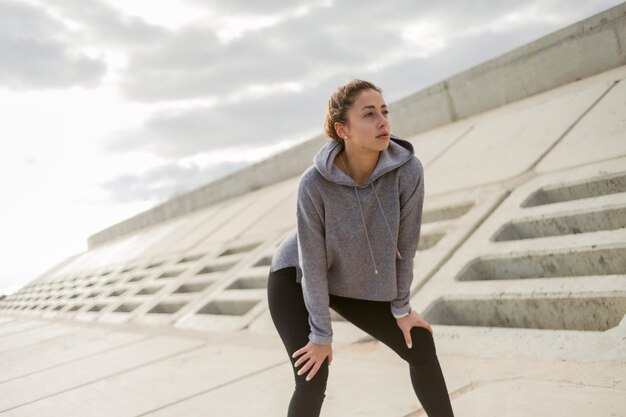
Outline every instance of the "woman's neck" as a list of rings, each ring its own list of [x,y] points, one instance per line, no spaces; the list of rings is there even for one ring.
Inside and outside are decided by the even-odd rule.
[[[366,183],[376,166],[380,155],[380,151],[356,151],[344,146],[344,148],[338,155],[335,160],[335,164],[347,174],[359,185]],[[344,168],[344,161],[346,166]]]

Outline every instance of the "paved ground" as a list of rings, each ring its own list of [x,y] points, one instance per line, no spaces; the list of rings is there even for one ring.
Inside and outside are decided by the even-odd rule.
[[[35,319],[0,315],[0,416],[46,416],[116,417],[131,416],[284,416],[292,386],[289,365],[277,337],[242,333],[223,334],[177,330],[172,328]],[[439,340],[440,358],[457,416],[626,416],[626,362],[542,360],[520,356],[491,358],[445,353],[445,339]],[[323,416],[386,416],[395,417],[424,415],[410,388],[410,382],[405,364],[378,342],[366,342],[337,346]]]

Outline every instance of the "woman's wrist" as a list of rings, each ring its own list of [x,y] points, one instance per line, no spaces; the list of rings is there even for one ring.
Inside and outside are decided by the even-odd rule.
[[[404,318],[405,317],[409,316],[412,310],[410,308],[409,311],[403,314],[398,314],[400,315],[393,314],[396,319]]]

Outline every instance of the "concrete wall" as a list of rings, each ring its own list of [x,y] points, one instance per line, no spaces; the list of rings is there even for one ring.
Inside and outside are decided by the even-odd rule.
[[[394,133],[403,136],[409,136],[513,102],[599,73],[626,64],[626,2],[523,46],[492,60],[477,66],[391,104],[394,115]],[[177,197],[90,236],[87,241],[90,248],[132,232],[254,190],[300,174],[311,164],[312,157],[324,142],[324,137],[320,135],[295,147],[183,195]]]

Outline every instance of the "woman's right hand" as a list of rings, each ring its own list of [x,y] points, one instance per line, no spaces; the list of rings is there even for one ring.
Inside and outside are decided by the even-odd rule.
[[[312,379],[318,371],[326,358],[328,358],[328,366],[332,361],[332,344],[324,345],[319,345],[309,341],[305,346],[295,352],[292,356],[294,358],[301,357],[293,364],[296,368],[303,364],[304,364],[297,373],[298,375],[302,375],[308,372],[306,379],[308,381]]]

